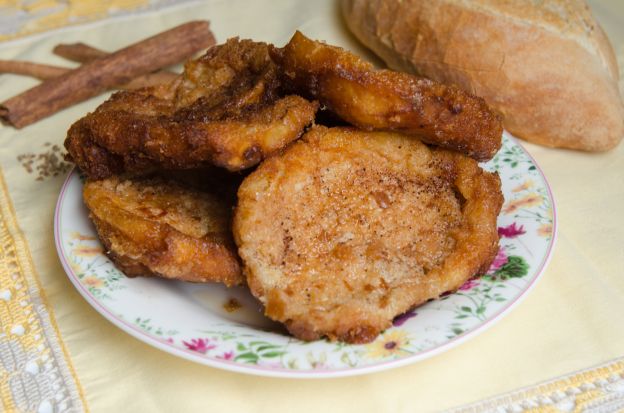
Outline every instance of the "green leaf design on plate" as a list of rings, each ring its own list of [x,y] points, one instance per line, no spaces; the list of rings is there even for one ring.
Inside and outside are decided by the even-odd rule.
[[[259,359],[258,355],[252,352],[246,352],[248,353],[243,353],[236,356],[234,360],[237,361],[243,361],[247,363],[249,363],[256,364]]]
[[[276,352],[271,352],[263,353],[261,356],[265,358],[271,358],[278,357],[286,353],[287,352],[281,351],[274,351]]]
[[[509,256],[507,262],[497,270],[495,271],[495,275],[499,276],[503,279],[514,278],[520,278],[526,276],[528,273],[529,266],[523,257],[517,256]]]

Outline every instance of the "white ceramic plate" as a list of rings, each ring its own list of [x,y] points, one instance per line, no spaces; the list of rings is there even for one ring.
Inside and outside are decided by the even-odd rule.
[[[199,285],[148,278],[126,278],[105,256],[81,199],[82,181],[76,171],[71,172],[61,190],[55,214],[55,240],[60,260],[71,281],[83,297],[100,313],[119,328],[150,345],[178,356],[214,367],[257,375],[291,377],[322,377],[355,375],[408,364],[445,351],[485,330],[504,315],[524,297],[543,273],[551,254],[555,239],[556,223],[554,200],[547,182],[534,160],[512,137],[505,133],[502,148],[493,160],[484,165],[486,169],[498,171],[501,177],[505,203],[498,221],[501,249],[491,268],[483,277],[469,281],[455,293],[433,301],[395,319],[393,326],[368,345],[351,345],[321,341],[306,343],[288,336],[280,327],[263,316],[260,305],[244,288],[229,289],[219,285]]]

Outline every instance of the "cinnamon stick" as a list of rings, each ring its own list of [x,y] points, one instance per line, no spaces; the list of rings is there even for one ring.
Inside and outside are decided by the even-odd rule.
[[[29,76],[44,80],[60,76],[70,70],[65,68],[54,66],[23,61],[0,60],[0,73],[8,73]]]
[[[99,58],[109,55],[109,53],[81,42],[70,44],[60,44],[54,47],[53,53],[66,59],[82,63],[86,63]],[[173,81],[178,75],[173,72],[161,70],[135,79],[125,85],[120,87],[124,89],[135,89],[140,87],[149,86],[160,84]]]
[[[173,72],[165,71],[159,71],[136,77],[126,84],[124,84],[119,86],[119,88],[128,90],[141,88],[143,87],[154,86],[166,83],[169,83],[176,79],[179,75]]]
[[[10,61],[0,60],[0,74],[7,73],[30,76],[42,80],[46,80],[54,78],[71,71],[73,69],[47,65],[24,61]],[[179,76],[176,73],[167,71],[159,71],[145,75],[140,76],[125,84],[121,85],[115,85],[114,88],[125,89],[134,89],[171,82]]]
[[[136,77],[176,63],[189,57],[199,50],[213,45],[215,41],[206,20],[187,23],[149,38],[104,57],[97,59],[58,77],[49,80],[31,89],[0,104],[0,119],[17,128],[21,128],[74,104],[94,96],[115,85],[124,84]]]
[[[54,47],[53,52],[55,54],[66,59],[81,63],[85,63],[93,60],[107,56],[110,53],[80,42],[79,43],[67,44],[60,44]]]

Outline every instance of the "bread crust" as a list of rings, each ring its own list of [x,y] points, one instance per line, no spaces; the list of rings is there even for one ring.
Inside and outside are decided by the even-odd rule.
[[[515,135],[528,141],[547,146],[593,151],[609,150],[616,146],[624,135],[624,108],[617,84],[617,67],[612,48],[600,26],[593,18],[584,1],[564,2],[551,2],[563,11],[548,13],[542,9],[519,12],[538,7],[525,0],[498,2],[483,0],[450,1],[446,0],[423,1],[419,0],[341,0],[344,18],[353,33],[384,60],[391,68],[419,74],[443,82],[455,84],[483,98],[505,116],[504,127]]]

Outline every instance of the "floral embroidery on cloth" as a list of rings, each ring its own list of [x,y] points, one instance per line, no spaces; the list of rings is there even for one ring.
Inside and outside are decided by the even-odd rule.
[[[140,12],[158,9],[175,4],[180,4],[191,0],[111,0],[107,1],[91,0],[48,0],[44,1],[22,0],[0,0],[0,41],[3,41],[57,28]]]
[[[28,257],[29,253],[17,225],[3,179],[0,172],[0,322],[3,332],[0,336],[0,410],[8,412],[74,412],[86,410],[81,389],[69,360],[66,356],[53,318],[49,311],[41,290],[37,282],[35,271]]]
[[[530,387],[449,411],[449,413],[490,412],[549,413],[607,413],[624,411],[624,358],[620,358],[595,367],[581,371]]]

